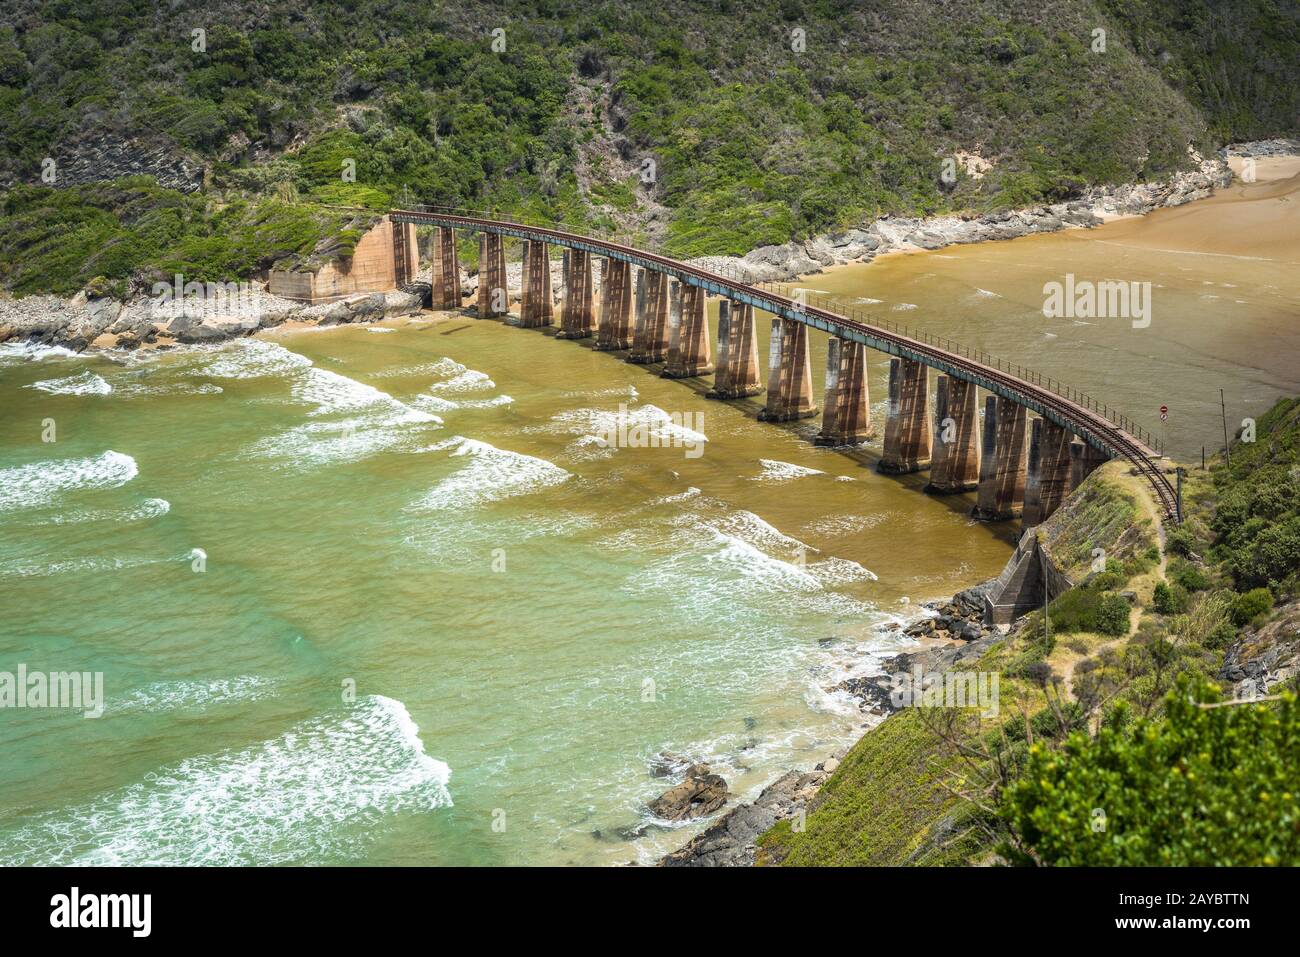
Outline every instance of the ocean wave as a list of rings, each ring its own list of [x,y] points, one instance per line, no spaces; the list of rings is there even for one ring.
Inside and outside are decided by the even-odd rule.
[[[494,389],[497,385],[487,374],[474,370],[465,370],[442,382],[436,383],[430,387],[431,391],[448,392],[453,394]]]
[[[19,509],[48,506],[66,492],[83,489],[104,489],[118,487],[135,478],[138,472],[136,462],[131,456],[109,450],[96,457],[44,461],[0,470],[0,512]]]
[[[491,398],[477,399],[462,399],[454,401],[440,396],[422,394],[415,397],[414,402],[418,407],[437,413],[447,413],[465,409],[479,409],[499,407],[512,404],[514,400],[511,396],[503,394]]]
[[[263,339],[244,338],[232,341],[215,352],[195,370],[196,373],[220,378],[245,379],[282,376],[295,373],[313,365],[311,360],[276,343]]]
[[[215,704],[256,701],[275,694],[282,683],[272,678],[255,675],[241,675],[236,677],[202,681],[186,680],[153,682],[131,692],[116,703],[110,703],[109,711],[143,711],[153,713],[177,711],[202,711]]]
[[[825,474],[823,471],[776,460],[760,459],[759,461],[764,471],[759,475],[751,478],[756,481],[769,481],[782,482],[801,477]]]
[[[459,436],[432,445],[431,450],[450,450],[453,457],[469,457],[470,461],[432,489],[412,506],[418,509],[442,510],[478,507],[501,499],[527,494],[560,484],[572,477],[571,473],[543,459],[495,447],[488,443]]]
[[[50,524],[74,524],[97,521],[132,522],[160,517],[170,512],[170,504],[167,500],[159,498],[144,499],[138,506],[127,509],[87,509],[57,515],[49,519]]]
[[[408,406],[378,389],[331,371],[313,367],[294,379],[290,394],[295,401],[315,406],[308,414],[309,418],[344,415],[349,417],[309,421],[254,443],[245,455],[289,459],[297,467],[313,467],[336,461],[355,461],[401,445],[430,425],[440,426],[443,420],[438,415]]]
[[[28,341],[0,343],[0,361],[38,361],[47,359],[78,358],[80,354],[66,347],[46,345]]]
[[[86,370],[76,375],[55,379],[43,380],[32,383],[26,387],[57,395],[106,395],[112,393],[113,387],[99,375]]]
[[[19,820],[1,829],[0,865],[131,865],[220,866],[312,863],[328,857],[360,855],[395,813],[427,813],[451,805],[449,766],[426,753],[416,725],[401,702],[381,696],[367,696],[345,711],[334,711],[303,721],[278,737],[246,748],[190,757],[146,775],[142,781],[115,790],[83,804]]]
[[[832,587],[866,581],[877,581],[878,576],[859,563],[852,560],[831,556],[805,566],[806,570],[816,578],[819,583],[825,587]]]
[[[176,559],[162,559],[154,557],[115,558],[101,557],[84,557],[47,563],[19,560],[0,563],[0,578],[20,578],[43,577],[69,573],[106,572],[157,564]]]
[[[769,551],[804,553],[817,551],[801,541],[783,533],[753,512],[742,509],[735,509],[718,516],[704,520],[705,525],[724,535],[733,536],[750,544]]]
[[[616,410],[605,410],[593,408],[578,408],[555,414],[544,431],[567,432],[585,437],[626,436],[630,442],[644,438],[647,444],[693,446],[709,441],[704,433],[691,429],[664,410],[651,403],[633,408],[622,407]]]

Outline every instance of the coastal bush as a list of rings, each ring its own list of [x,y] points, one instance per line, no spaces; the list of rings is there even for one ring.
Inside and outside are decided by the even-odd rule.
[[[1174,559],[1169,563],[1168,570],[1169,577],[1177,584],[1189,592],[1201,591],[1210,588],[1211,581],[1206,571],[1200,566],[1182,559]]]
[[[1128,600],[1121,595],[1113,593],[1106,593],[1099,598],[1096,613],[1096,631],[1111,636],[1122,636],[1129,632],[1131,606]]]
[[[1232,623],[1224,621],[1214,627],[1206,638],[1205,643],[1208,648],[1215,649],[1223,649],[1235,641],[1239,631]]]
[[[1231,611],[1232,621],[1239,626],[1244,626],[1271,609],[1273,605],[1272,595],[1267,588],[1256,588],[1244,594],[1236,595],[1232,602]]]
[[[1095,740],[1082,732],[1073,732],[1060,750],[1036,742],[1029,750],[1027,768],[1005,791],[998,810],[1011,835],[1002,851],[1008,860],[1022,864],[1105,866],[1243,866],[1300,864],[1300,804],[1293,771],[1300,759],[1300,712],[1294,695],[1286,694],[1276,707],[1265,704],[1210,708],[1199,707],[1222,699],[1215,685],[1184,675],[1164,700],[1164,713],[1155,719],[1106,720]],[[1105,829],[1094,829],[1094,808],[1104,811]]]
[[[1049,605],[1048,612],[1051,628],[1058,633],[1097,632],[1097,609],[1101,595],[1091,587],[1071,589],[1060,596]]]
[[[1196,540],[1191,530],[1184,526],[1180,526],[1166,532],[1166,550],[1172,554],[1187,557],[1192,555],[1196,546]]]
[[[1184,587],[1178,584],[1171,585],[1166,582],[1162,581],[1157,583],[1153,591],[1152,606],[1157,613],[1167,615],[1174,615],[1186,609],[1188,602],[1188,592]]]

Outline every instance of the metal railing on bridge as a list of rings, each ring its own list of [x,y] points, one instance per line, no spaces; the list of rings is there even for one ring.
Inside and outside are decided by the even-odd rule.
[[[861,310],[833,297],[814,295],[793,283],[758,279],[754,273],[739,269],[725,260],[736,257],[706,256],[689,261],[733,281],[782,296],[804,306],[814,306],[867,326],[873,326],[967,358],[1049,391],[1099,415],[1141,442],[1160,457],[1165,453],[1160,438],[1128,416],[1092,395],[1032,368],[939,335]],[[666,255],[648,243],[647,237],[627,231],[610,231],[590,222],[570,223],[560,220],[536,220],[514,216],[505,218],[499,211],[439,205],[419,204],[409,209],[429,213],[492,220],[520,226],[566,231],[616,244],[636,247],[657,255]]]

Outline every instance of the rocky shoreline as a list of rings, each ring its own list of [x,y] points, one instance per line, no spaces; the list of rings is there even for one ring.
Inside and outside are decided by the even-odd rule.
[[[977,659],[1005,636],[1000,630],[983,624],[984,595],[995,583],[995,579],[956,593],[950,601],[926,603],[924,614],[901,631],[919,642],[917,650],[900,653],[884,660],[882,674],[848,679],[831,690],[846,691],[856,699],[864,716],[877,718],[864,733],[868,734],[900,709],[895,692],[907,689],[914,668],[927,674],[952,670],[968,660]],[[818,793],[850,748],[841,748],[809,771],[788,770],[765,788],[754,801],[737,805],[724,813],[682,847],[660,858],[658,866],[751,866],[756,862],[758,838],[780,821],[814,810]],[[650,807],[659,815],[664,808],[690,803],[677,800],[688,792],[687,786],[709,769],[693,764],[682,783],[671,788]],[[715,782],[708,793],[716,800],[720,790]],[[725,794],[725,780],[720,791]]]
[[[747,282],[790,281],[838,265],[866,262],[888,253],[938,249],[949,245],[1011,239],[1031,234],[1095,226],[1114,216],[1142,215],[1158,208],[1178,206],[1204,198],[1233,180],[1228,157],[1267,158],[1300,154],[1300,140],[1272,140],[1228,146],[1208,160],[1189,152],[1197,167],[1160,182],[1096,188],[1069,202],[983,215],[965,214],[925,218],[885,217],[869,224],[778,246],[760,247],[741,257],[704,257],[690,261],[695,265],[737,277]],[[144,297],[125,302],[96,295],[88,289],[69,299],[46,295],[0,300],[0,342],[14,340],[77,350],[159,348],[174,343],[213,343],[248,335],[291,321],[314,325],[361,323],[419,312],[427,298],[427,270],[415,291],[359,294],[326,304],[309,304],[272,295],[259,283],[245,283],[238,296],[208,295],[162,301]],[[462,293],[473,297],[479,281],[476,275],[463,277]],[[520,264],[511,264],[512,283],[518,285]]]

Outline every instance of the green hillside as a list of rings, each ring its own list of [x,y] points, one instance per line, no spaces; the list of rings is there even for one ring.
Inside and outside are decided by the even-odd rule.
[[[1185,163],[1188,143],[1209,150],[1230,139],[1292,132],[1299,112],[1300,29],[1293,4],[1063,0],[883,0],[850,5],[820,0],[569,4],[560,2],[429,3],[334,0],[154,4],[148,0],[40,0],[0,10],[0,220],[0,281],[17,292],[72,291],[99,275],[124,288],[152,268],[177,267],[199,279],[234,279],[277,260],[344,250],[357,223],[323,208],[421,201],[478,207],[620,231],[678,254],[739,253],[879,215],[1018,206],[1066,197],[1091,184],[1157,177]],[[89,180],[155,171],[166,185],[196,189],[190,200],[137,185],[112,190]],[[941,162],[961,150],[993,164],[986,175],[944,182]],[[246,236],[267,221],[277,237],[268,252],[248,253]],[[48,157],[68,188],[56,197],[40,177]],[[188,183],[171,182],[173,167],[188,171]]]

